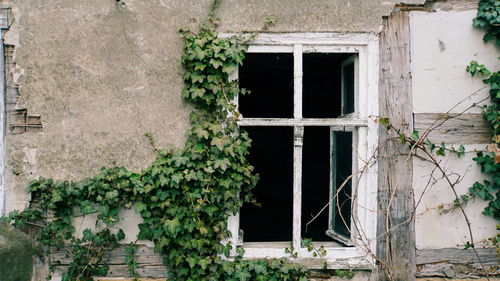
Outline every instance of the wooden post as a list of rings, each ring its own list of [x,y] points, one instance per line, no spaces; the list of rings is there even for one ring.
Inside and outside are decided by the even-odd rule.
[[[380,155],[378,185],[378,206],[379,210],[377,228],[377,248],[378,266],[375,274],[378,280],[399,280],[404,281],[415,280],[416,260],[414,214],[414,199],[412,185],[413,168],[411,158],[405,155],[409,150],[407,146],[402,144],[394,134],[381,127],[380,129],[379,148]],[[413,125],[410,62],[409,12],[401,12],[393,12],[388,18],[384,18],[384,28],[380,37],[380,90],[379,104],[380,116],[389,118],[393,125],[407,135],[412,135]]]

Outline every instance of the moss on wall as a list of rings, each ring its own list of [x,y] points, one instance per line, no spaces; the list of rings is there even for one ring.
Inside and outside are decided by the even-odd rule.
[[[7,224],[0,222],[0,281],[20,281],[31,280],[32,270],[32,248],[31,243],[26,235],[18,230]]]

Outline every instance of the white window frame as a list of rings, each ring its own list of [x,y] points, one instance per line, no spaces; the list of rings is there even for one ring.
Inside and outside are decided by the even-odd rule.
[[[242,126],[293,126],[295,135],[300,134],[305,126],[326,126],[354,130],[353,137],[353,172],[360,171],[374,154],[378,143],[378,127],[376,120],[378,113],[378,81],[379,77],[378,52],[378,35],[370,33],[288,33],[284,34],[260,34],[250,41],[248,53],[294,53],[294,118],[241,118],[237,123]],[[377,164],[373,163],[366,172],[353,178],[353,191],[356,195],[351,214],[357,222],[356,226],[351,225],[351,237],[354,247],[341,247],[334,243],[320,242],[312,243],[317,247],[323,244],[328,254],[324,257],[311,259],[314,255],[301,245],[301,178],[302,146],[301,142],[294,141],[293,222],[293,239],[292,244],[297,254],[296,262],[305,264],[310,268],[322,268],[326,261],[329,268],[373,268],[374,260],[369,252],[374,253],[376,248],[377,206]],[[358,62],[355,88],[358,95],[355,99],[355,114],[346,118],[302,118],[302,53],[320,53],[356,53]],[[278,243],[243,243],[246,259],[291,257],[285,252],[285,248],[291,246]],[[232,234],[231,245],[240,245],[239,236],[239,214],[229,217],[228,228]],[[221,37],[229,37],[235,34],[222,34]],[[325,197],[325,204],[329,201]]]

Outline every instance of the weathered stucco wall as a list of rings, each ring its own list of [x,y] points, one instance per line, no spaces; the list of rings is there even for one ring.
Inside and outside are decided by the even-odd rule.
[[[413,104],[415,113],[445,113],[463,100],[462,104],[450,111],[458,114],[476,102],[488,97],[488,90],[479,78],[472,78],[464,69],[472,59],[485,64],[491,69],[500,69],[500,62],[497,58],[500,53],[500,49],[492,43],[484,44],[482,38],[484,33],[480,30],[472,27],[472,20],[477,12],[473,9],[468,10],[457,10],[429,12],[414,12],[410,14]],[[436,180],[427,185],[434,166],[415,158],[413,184],[417,203],[416,232],[416,243],[418,249],[460,247],[470,240],[465,220],[459,210],[442,215],[443,209],[448,209],[455,198],[450,188],[438,172],[433,173]],[[459,176],[462,180],[456,187],[458,194],[465,194],[476,180],[483,178],[479,167],[471,160],[476,154],[475,150],[485,150],[486,144],[468,143],[455,144],[456,149],[461,144],[465,144],[467,154],[459,160],[455,155],[442,158],[442,164],[448,173],[456,173],[450,177],[455,181]],[[467,205],[466,211],[472,223],[473,234],[476,242],[495,235],[496,220],[480,214],[486,205],[484,201],[478,199]],[[481,109],[477,107],[469,110],[469,112],[480,113]],[[467,97],[476,92],[475,96]]]
[[[42,132],[7,136],[6,211],[23,207],[27,201],[26,182],[39,176],[73,180],[91,176],[102,166],[123,165],[133,170],[145,168],[155,157],[143,134],[151,131],[162,148],[182,146],[186,129],[189,109],[181,100],[180,94],[182,85],[180,59],[182,43],[177,30],[191,23],[190,18],[203,18],[208,12],[211,1],[192,0],[188,1],[157,0],[151,1],[127,0],[120,4],[113,0],[70,1],[10,0],[1,3],[13,8],[14,22],[5,39],[7,44],[15,45],[16,78],[21,93],[17,108],[27,108],[29,115],[40,115],[43,126]],[[224,0],[218,15],[222,18],[221,31],[260,30],[265,17],[276,14],[278,22],[271,32],[295,31],[376,32],[380,29],[381,19],[391,11],[393,3],[389,1],[311,1]]]

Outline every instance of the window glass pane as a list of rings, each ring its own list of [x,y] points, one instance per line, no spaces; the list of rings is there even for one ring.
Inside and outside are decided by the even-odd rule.
[[[293,54],[289,53],[247,53],[242,66],[239,69],[239,81],[240,87],[252,91],[249,95],[240,96],[238,101],[240,114],[247,118],[293,118],[293,96],[294,92],[293,77]]]
[[[252,140],[252,145],[248,159],[260,176],[258,183],[254,191],[257,201],[261,204],[260,208],[250,204],[246,204],[241,208],[240,219],[240,228],[244,231],[243,242],[288,241],[292,241],[293,197],[293,127],[243,127],[244,130],[248,132]]]
[[[302,227],[301,236],[304,238],[311,238],[315,241],[332,241],[325,233],[328,228],[328,221],[329,217],[327,211],[323,211],[312,223],[307,226],[306,225],[328,202],[329,195],[330,173],[330,127],[304,127],[303,149],[302,182]]]
[[[352,174],[352,132],[332,132],[332,185],[333,189],[332,192],[333,198],[331,211],[332,227],[335,232],[346,237],[350,237],[351,207],[352,185],[352,180],[350,180],[342,187],[340,187],[345,180]]]
[[[303,118],[333,118],[338,117],[341,113],[341,66],[343,61],[352,55],[343,53],[303,53]]]

